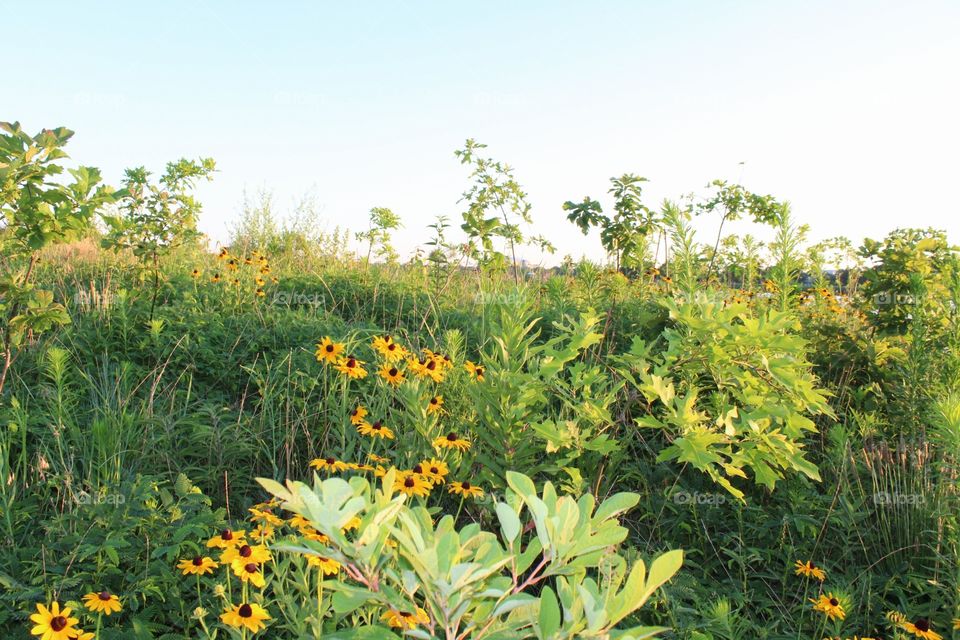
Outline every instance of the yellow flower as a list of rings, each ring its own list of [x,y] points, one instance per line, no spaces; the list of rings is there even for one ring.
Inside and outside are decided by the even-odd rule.
[[[317,458],[310,461],[309,466],[319,470],[331,472],[331,473],[345,470],[349,467],[347,464],[332,457],[326,457],[324,458]]]
[[[389,459],[372,453],[368,454],[368,459],[376,463],[385,463],[389,462]]]
[[[379,337],[374,338],[372,345],[375,350],[389,363],[394,363],[399,361],[406,357],[409,353],[405,348],[398,344],[389,336]]]
[[[432,357],[420,358],[422,359],[412,358],[408,361],[408,367],[411,372],[419,378],[428,378],[438,383],[443,382],[445,376],[446,368],[440,363],[443,361]]]
[[[103,613],[108,616],[115,612],[120,612],[122,608],[119,598],[117,596],[106,591],[98,592],[91,592],[82,597],[85,606],[89,610],[96,613]]]
[[[955,630],[960,630],[960,618],[954,618],[952,622],[954,631]]]
[[[341,529],[342,532],[345,533],[349,531],[358,529],[362,522],[362,520],[357,516],[353,516],[345,523]]]
[[[363,367],[364,362],[357,359],[357,358],[351,356],[349,357],[341,358],[335,366],[337,370],[352,379],[361,379],[367,376],[367,372]]]
[[[219,259],[225,259],[225,258],[229,257],[229,253],[227,249],[222,247],[217,257]]]
[[[231,258],[227,263],[227,268],[232,271],[236,271],[238,268],[238,263],[236,259]]]
[[[818,567],[811,561],[803,562],[799,560],[795,562],[795,574],[799,576],[812,577],[821,582],[825,581],[826,575],[824,570]]]
[[[258,540],[262,542],[271,539],[275,534],[275,528],[268,524],[262,523],[259,524],[250,531],[250,538]]]
[[[422,461],[419,465],[422,469],[425,477],[435,484],[441,484],[445,481],[445,476],[450,472],[445,462],[431,457],[431,459]]]
[[[364,422],[357,426],[357,429],[360,434],[366,436],[371,436],[375,438],[388,439],[393,440],[395,437],[394,432],[388,427],[384,425],[379,420],[372,423]]]
[[[245,544],[235,548],[230,548],[224,551],[220,560],[221,564],[228,564],[238,559],[242,559],[246,562],[263,563],[271,560],[271,553],[265,545],[252,545]]]
[[[384,364],[378,372],[380,376],[390,384],[396,386],[403,382],[404,378],[404,373],[395,366],[390,364]]]
[[[920,618],[913,622],[905,622],[901,624],[902,629],[910,633],[919,638],[926,640],[942,640],[942,636],[933,631],[928,620],[924,618]]]
[[[843,607],[838,598],[831,593],[825,594],[821,594],[816,600],[810,599],[810,602],[814,604],[813,609],[822,613],[829,619],[835,619],[843,620],[845,617],[845,612]]]
[[[404,630],[408,630],[416,628],[419,623],[425,625],[430,623],[430,619],[424,609],[417,607],[415,612],[403,611],[399,611],[391,609],[387,611],[381,616],[381,620],[386,622],[392,627]]]
[[[265,297],[266,294],[262,288],[257,288],[255,292],[256,297]]]
[[[201,274],[200,270],[198,269],[194,269],[191,273],[191,277],[195,279],[199,278]]]
[[[208,573],[212,573],[218,565],[213,559],[207,556],[197,556],[191,559],[183,559],[178,563],[177,568],[181,570],[184,575],[204,575]]]
[[[336,561],[332,559],[320,556],[312,555],[307,555],[307,561],[309,566],[318,567],[324,576],[334,575],[338,573],[341,565]]]
[[[240,558],[232,560],[231,567],[234,574],[244,582],[249,582],[259,589],[265,587],[265,580],[259,563]]]
[[[30,633],[36,636],[41,636],[41,640],[69,640],[80,631],[74,627],[80,622],[77,618],[70,617],[71,610],[68,606],[61,610],[58,602],[53,602],[49,609],[43,604],[37,603],[37,613],[32,614],[29,619],[35,623]]]
[[[228,528],[223,530],[220,534],[210,539],[207,543],[207,547],[225,549],[230,547],[237,546],[244,541],[246,534],[244,531],[234,531]]]
[[[226,610],[221,616],[221,620],[226,624],[237,629],[245,627],[255,634],[265,627],[264,621],[271,619],[267,611],[259,605],[254,603],[245,603]]]
[[[470,376],[478,381],[484,381],[484,376],[485,370],[483,365],[474,363],[470,361],[466,361],[465,367],[468,372]]]
[[[431,490],[431,484],[420,475],[409,472],[402,472],[397,474],[394,483],[393,491],[399,491],[409,496],[418,496],[425,497],[429,495]]]
[[[350,423],[356,426],[362,423],[368,414],[368,410],[364,407],[362,405],[358,405],[350,414]]]
[[[465,451],[470,448],[471,444],[469,441],[459,437],[455,432],[451,432],[444,436],[439,437],[433,440],[433,446],[438,449],[444,448],[453,449],[457,449],[461,451]]]
[[[317,346],[316,354],[317,360],[323,362],[336,363],[344,349],[344,344],[333,342],[331,338],[328,336],[323,338]]]
[[[215,273],[211,278],[211,282],[214,283],[218,283],[221,281],[221,277],[219,273]]]
[[[248,511],[252,514],[250,519],[254,522],[261,522],[275,526],[281,526],[284,521],[266,508],[260,509],[252,506]]]
[[[444,401],[442,396],[438,395],[431,398],[428,404],[427,409],[427,414],[441,414],[444,412],[443,405]]]
[[[77,635],[71,635],[71,640],[95,640],[96,636],[94,632],[85,632],[78,628],[73,632]]]
[[[461,482],[451,482],[448,488],[449,492],[453,494],[457,494],[465,497],[479,498],[483,497],[484,493],[480,487],[473,485],[466,481]]]
[[[265,283],[264,279],[260,277],[256,277],[255,280],[255,284],[259,287],[263,287]]]

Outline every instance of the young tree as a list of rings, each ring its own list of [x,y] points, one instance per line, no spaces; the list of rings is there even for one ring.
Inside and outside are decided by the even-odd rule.
[[[368,267],[376,249],[376,256],[389,262],[394,262],[397,258],[396,252],[390,243],[391,237],[390,232],[402,227],[401,219],[387,207],[375,207],[370,210],[368,231],[358,232],[356,236],[357,240],[368,242],[368,250],[366,260]]]
[[[0,250],[0,340],[3,361],[0,367],[0,393],[18,350],[28,338],[70,321],[65,308],[53,300],[53,292],[38,289],[30,282],[41,249],[51,244],[76,238],[89,229],[94,212],[117,195],[111,188],[99,184],[101,179],[98,169],[82,166],[68,171],[74,180],[67,184],[56,181],[65,169],[57,162],[68,157],[63,148],[74,134],[67,128],[46,129],[32,137],[24,132],[18,122],[0,122],[0,169]]]

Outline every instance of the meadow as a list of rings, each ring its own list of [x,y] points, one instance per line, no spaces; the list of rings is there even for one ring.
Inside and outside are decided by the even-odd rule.
[[[423,250],[401,260],[390,241],[401,219],[384,206],[371,209],[369,227],[358,232],[326,228],[308,202],[293,216],[280,216],[267,193],[250,197],[225,246],[213,246],[195,230],[202,206],[193,195],[198,182],[216,178],[213,159],[177,160],[156,175],[135,167],[115,187],[65,154],[72,131],[60,128],[33,134],[4,122],[0,148],[0,630],[3,638],[82,639],[288,638],[669,639],[960,638],[960,386],[960,254],[940,230],[904,228],[861,244],[842,237],[812,244],[784,200],[723,181],[712,182],[699,196],[647,203],[643,178],[628,173],[596,187],[600,199],[570,200],[550,215],[600,239],[608,261],[555,259],[549,268],[521,260],[551,250],[550,240],[528,232],[533,213],[518,175],[473,139],[455,154],[465,178],[461,220],[440,219],[424,231]],[[724,222],[747,220],[773,239],[723,234]],[[697,238],[692,221],[702,215],[720,223],[717,237]]]

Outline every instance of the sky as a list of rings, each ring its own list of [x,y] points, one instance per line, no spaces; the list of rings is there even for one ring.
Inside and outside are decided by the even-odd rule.
[[[601,257],[597,235],[585,238],[565,218],[562,202],[592,196],[609,208],[609,177],[629,172],[649,178],[643,197],[649,206],[704,188],[713,178],[741,181],[747,188],[790,201],[796,221],[810,225],[811,242],[836,236],[880,238],[899,226],[936,227],[960,243],[960,213],[952,190],[960,170],[960,2],[821,1],[553,2],[217,2],[205,0],[153,2],[0,1],[6,68],[0,91],[0,120],[18,120],[29,131],[64,125],[77,132],[67,149],[74,162],[101,167],[106,181],[117,184],[126,167],[142,165],[159,173],[167,161],[183,157],[213,156],[219,169],[213,181],[197,190],[204,205],[199,227],[216,242],[226,241],[246,190],[270,189],[282,213],[307,192],[313,194],[327,228],[364,229],[370,207],[389,207],[404,220],[394,242],[404,256],[429,239],[428,224],[444,214],[458,227],[469,173],[452,154],[470,137],[487,144],[489,155],[511,164],[533,207],[534,232],[548,236],[562,255]],[[701,242],[712,242],[719,220],[700,218],[696,225]],[[745,225],[732,225],[731,232],[765,234]]]

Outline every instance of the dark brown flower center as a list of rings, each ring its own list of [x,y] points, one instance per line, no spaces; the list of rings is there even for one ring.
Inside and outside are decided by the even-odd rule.
[[[252,556],[252,548],[248,545],[243,545],[239,550],[239,556],[246,558]]]
[[[404,482],[404,487],[407,488],[412,488],[415,486],[415,482],[413,478],[406,478]]]
[[[923,618],[917,620],[914,624],[915,627],[922,632],[928,632],[930,629],[929,621]]]
[[[232,540],[234,536],[233,537],[233,532],[229,529],[224,529],[221,533],[221,538],[226,541]]]
[[[329,353],[334,351],[334,347],[333,344],[328,344],[325,348],[325,350]]]
[[[413,467],[413,472],[418,474],[422,474],[423,472],[422,465],[418,464]]]
[[[258,570],[258,565],[255,563],[246,563],[248,564],[244,565],[244,570],[248,573],[256,573]]]
[[[198,567],[203,565],[203,558],[199,556],[197,556],[192,560],[193,565]]]
[[[483,367],[477,367],[476,369],[476,373],[478,376],[482,376],[484,375],[484,371]]]
[[[98,594],[98,598],[103,601],[107,601],[111,600],[111,596],[112,597],[110,593],[106,591],[102,591]]]
[[[349,368],[352,368],[356,366],[356,362],[355,358],[350,357],[345,365]]]
[[[396,348],[396,344],[392,343],[391,343],[387,345],[387,349],[390,351],[394,351]]]
[[[333,465],[336,461],[336,459],[331,457],[329,457],[325,459],[325,463],[328,465]]]
[[[67,625],[67,619],[63,616],[57,616],[52,618],[50,622],[50,627],[53,631],[58,632],[64,629]]]
[[[471,486],[469,482],[464,481],[464,482],[461,483],[461,486],[463,490],[470,490],[471,488]]]
[[[436,367],[436,363],[434,360],[430,360],[425,367],[429,370],[434,370]]]
[[[244,618],[248,618],[252,616],[252,607],[248,604],[244,604],[239,607],[238,612],[239,615]]]
[[[458,438],[456,434],[454,432],[450,432],[446,437],[447,441],[453,442],[457,440]]]
[[[439,403],[439,402],[438,398],[435,397],[430,399],[430,404],[435,405]]]
[[[393,367],[395,368],[391,368],[388,373],[391,377],[395,377],[399,373],[397,368]]]
[[[433,465],[430,469],[430,472],[433,474],[439,474],[439,470],[438,467],[434,466]]]
[[[376,430],[380,430],[382,427],[382,423],[379,421],[375,421],[371,426],[372,429]]]
[[[831,606],[832,606],[836,607],[839,603],[838,599],[836,598],[831,598],[829,602]]]

